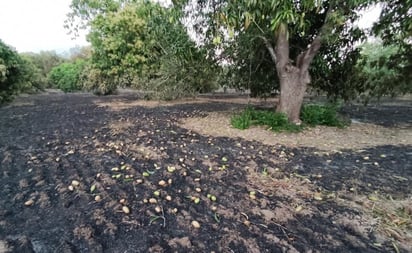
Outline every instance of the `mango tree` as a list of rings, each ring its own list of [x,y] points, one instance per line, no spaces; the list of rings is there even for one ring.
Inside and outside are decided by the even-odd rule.
[[[352,49],[357,40],[362,36],[362,32],[352,24],[358,16],[358,11],[367,6],[371,1],[363,0],[341,1],[321,1],[305,0],[301,1],[283,0],[258,1],[254,0],[224,1],[220,0],[208,1],[199,0],[196,4],[201,7],[192,9],[193,12],[199,12],[198,9],[203,9],[201,21],[208,24],[210,28],[206,33],[210,35],[210,41],[218,47],[224,48],[225,44],[236,43],[236,38],[248,33],[251,43],[260,43],[259,40],[264,44],[272,62],[272,71],[276,72],[280,87],[280,99],[277,110],[286,114],[291,122],[300,123],[299,114],[306,88],[311,81],[310,68],[323,45],[342,43],[346,46],[339,48],[334,48],[334,58],[346,58],[346,49]],[[324,56],[321,60],[325,68],[332,68],[331,64],[324,61],[328,58]],[[236,59],[242,52],[233,51],[231,57]],[[186,7],[194,4],[190,1],[186,5],[176,0],[175,4],[180,4]]]
[[[32,92],[44,89],[45,84],[42,80],[40,70],[29,58],[24,55],[20,55],[10,46],[6,44],[0,39],[0,104],[11,101],[16,94],[23,92]]]
[[[67,22],[68,26],[75,30],[78,24],[86,25],[90,30],[87,37],[92,47],[92,65],[86,80],[85,85],[99,93],[106,94],[114,91],[117,86],[131,86],[150,91],[159,98],[166,99],[172,99],[184,96],[194,95],[199,92],[210,91],[213,87],[213,79],[210,74],[214,68],[213,63],[206,58],[205,50],[200,49],[190,38],[181,20],[181,12],[174,8],[167,8],[149,1],[106,0],[102,1],[85,0],[81,1],[73,0],[71,5],[72,11]]]
[[[375,63],[381,66],[384,65],[390,69],[401,74],[390,82],[391,87],[390,88],[391,92],[397,90],[401,93],[412,92],[412,86],[411,82],[412,76],[412,0],[395,0],[391,1],[382,1],[380,5],[382,12],[379,21],[374,25],[373,30],[374,35],[381,38],[384,46],[392,47],[395,46],[398,50],[390,57],[385,60],[381,59]]]

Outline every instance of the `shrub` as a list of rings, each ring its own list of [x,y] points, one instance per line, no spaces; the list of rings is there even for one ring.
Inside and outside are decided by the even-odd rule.
[[[58,88],[65,92],[71,92],[76,91],[82,89],[81,80],[80,78],[86,64],[86,61],[82,60],[77,60],[72,63],[63,63],[53,68],[50,72],[48,78],[50,83],[54,84]]]
[[[13,49],[4,43],[0,39],[0,104],[11,101],[15,95],[21,92],[30,92],[42,89],[44,85],[44,81],[40,77],[38,68],[34,64],[24,57],[20,55]]]
[[[83,88],[89,91],[91,91],[96,95],[106,95],[115,94],[119,80],[115,80],[112,76],[107,74],[99,69],[90,65],[85,68],[82,77],[81,75],[81,80],[83,84]]]
[[[57,66],[64,62],[64,57],[60,56],[54,51],[42,51],[38,53],[23,53],[19,55],[27,61],[36,69],[35,74],[41,82],[41,89],[48,88],[54,88],[48,81],[48,75],[52,68]]]
[[[264,110],[256,110],[252,113],[254,120],[254,124],[259,125],[265,125],[270,126],[272,130],[278,131],[276,130],[281,130],[288,127],[289,123],[286,115],[282,113],[277,113],[272,111]]]
[[[15,51],[5,44],[0,40],[0,104],[6,102],[10,101],[17,90],[16,84],[20,81],[19,80],[22,75],[20,65],[21,59]]]
[[[235,128],[243,130],[248,128],[251,126],[252,116],[252,108],[248,107],[244,110],[244,111],[237,115],[232,116],[231,121],[231,125]]]
[[[43,77],[42,73],[41,75],[41,70],[35,65],[32,59],[32,58],[25,56],[27,55],[21,54],[23,55],[20,55],[22,60],[24,64],[22,70],[23,77],[24,81],[21,82],[19,86],[20,86],[20,91],[23,92],[32,93],[40,91],[42,91],[46,88],[47,84],[47,79]]]
[[[273,131],[277,131],[277,132],[281,131],[294,132],[300,131],[303,127],[289,123],[286,115],[282,113],[278,113],[273,111],[263,110],[256,110],[249,106],[244,111],[237,115],[234,115],[231,119],[231,123],[233,127],[240,129],[246,129],[253,125],[262,125],[267,126]]]
[[[99,15],[90,21],[91,29],[88,38],[93,48],[91,60],[92,65],[91,72],[85,83],[87,88],[101,94],[109,94],[115,91],[116,87],[132,87],[148,92],[147,97],[151,99],[171,100],[186,97],[194,96],[199,93],[208,92],[216,88],[215,75],[217,66],[215,60],[208,56],[208,51],[199,47],[190,37],[185,26],[180,21],[179,14],[170,8],[166,8],[150,1],[126,1],[127,3],[120,5],[103,15]]]
[[[306,105],[302,107],[301,114],[301,120],[306,124],[310,126],[323,125],[329,126],[344,127],[346,124],[339,116],[337,112],[337,106],[333,105],[329,105],[309,104],[311,105]]]
[[[337,106],[331,105],[320,105],[313,104],[309,105],[305,105],[302,109],[301,114],[301,119],[303,124],[299,126],[288,122],[287,116],[285,114],[267,110],[257,110],[249,106],[242,112],[231,117],[231,125],[235,128],[244,130],[253,125],[261,125],[268,126],[273,131],[277,131],[297,132],[303,129],[307,125],[311,126],[322,125],[340,127],[346,126],[349,122],[346,122],[338,115]]]
[[[189,62],[182,61],[173,56],[174,57],[163,57],[161,66],[155,76],[142,80],[141,88],[146,91],[150,91],[150,98],[164,100],[172,100],[187,97],[193,97],[200,93],[204,93],[209,92],[217,88],[214,75],[212,73],[213,68],[209,62],[202,62],[201,60],[197,61]]]

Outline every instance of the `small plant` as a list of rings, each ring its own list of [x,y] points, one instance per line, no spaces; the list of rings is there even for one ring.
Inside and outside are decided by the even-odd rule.
[[[321,125],[341,127],[348,125],[338,114],[336,105],[321,105],[311,104],[303,107],[301,113],[301,119],[303,124],[299,126],[289,122],[285,114],[267,110],[257,110],[249,106],[239,114],[232,116],[231,121],[231,125],[235,128],[242,129],[246,129],[253,125],[261,125],[268,126],[273,131],[279,132],[283,131],[290,132],[299,132],[307,125],[312,126]]]
[[[50,72],[48,78],[51,84],[65,92],[71,92],[81,90],[80,80],[80,76],[86,64],[85,60],[78,60],[70,64],[69,62],[63,63],[53,68]]]
[[[235,115],[231,119],[231,123],[233,127],[240,129],[246,129],[253,125],[263,125],[268,126],[271,130],[280,132],[278,131],[296,132],[301,130],[302,128],[301,126],[297,126],[288,122],[287,116],[285,114],[272,111],[264,110],[256,110],[249,106],[241,114]]]
[[[235,115],[231,118],[231,125],[236,128],[238,129],[242,129],[243,130],[248,128],[251,126],[252,116],[253,109],[251,107],[247,107],[241,114]]]
[[[337,112],[337,105],[325,105],[311,104],[303,107],[301,113],[301,118],[304,123],[310,126],[322,125],[339,127],[343,127],[347,125],[339,116]]]

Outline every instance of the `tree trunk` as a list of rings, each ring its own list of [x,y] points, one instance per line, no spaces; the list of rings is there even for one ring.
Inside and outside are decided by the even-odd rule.
[[[321,36],[319,35],[315,38],[305,51],[298,55],[295,66],[289,58],[289,45],[287,25],[282,23],[277,30],[276,35],[276,44],[275,49],[267,38],[261,36],[270,54],[273,61],[276,65],[276,69],[280,83],[280,100],[276,111],[284,113],[287,115],[289,121],[300,125],[300,112],[307,86],[310,82],[309,67],[313,59],[319,50],[321,45]]]
[[[280,89],[280,98],[279,103],[277,107],[277,111],[284,113],[287,115],[289,121],[296,124],[300,124],[300,112],[306,90],[308,82],[307,83],[307,78],[302,76],[299,69],[293,66],[289,66],[283,73],[279,73]]]

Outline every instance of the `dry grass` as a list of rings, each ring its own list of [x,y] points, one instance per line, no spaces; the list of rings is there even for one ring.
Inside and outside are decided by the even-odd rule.
[[[367,221],[371,224],[368,232],[376,231],[381,237],[377,239],[375,246],[380,247],[383,240],[390,239],[395,252],[399,252],[399,248],[404,249],[412,249],[412,197],[404,199],[392,199],[389,195],[389,197],[382,196],[375,194],[367,196],[359,194],[338,193],[341,195],[346,194],[345,198],[338,198],[339,204],[341,204],[361,211],[363,219]]]
[[[109,102],[99,99],[94,102],[98,106],[111,108],[109,109],[113,111],[118,111],[131,108],[138,106],[149,108],[153,108],[161,106],[173,106],[183,104],[191,104],[214,103],[222,103],[241,104],[245,105],[249,104],[258,105],[268,105],[266,104],[275,105],[279,99],[272,98],[265,100],[254,98],[236,97],[228,99],[226,98],[220,98],[217,96],[212,98],[208,97],[189,98],[170,101],[146,100],[140,100],[142,99],[132,101],[125,99],[116,99]]]
[[[125,131],[133,126],[133,124],[131,121],[127,120],[123,120],[119,121],[111,122],[109,123],[109,127],[111,130],[111,134],[119,134]]]
[[[230,124],[231,112],[217,113],[210,113],[207,117],[191,118],[186,119],[181,122],[181,126],[187,129],[198,132],[204,135],[228,137],[239,137],[246,140],[257,141],[267,145],[285,145],[291,147],[313,147],[327,151],[336,151],[344,149],[360,149],[382,145],[397,145],[401,144],[408,145],[412,145],[412,132],[408,129],[401,129],[387,128],[377,125],[361,123],[355,123],[346,128],[342,129],[330,127],[318,126],[314,128],[310,128],[300,133],[275,133],[265,129],[264,127],[254,127],[244,130],[235,129]]]

